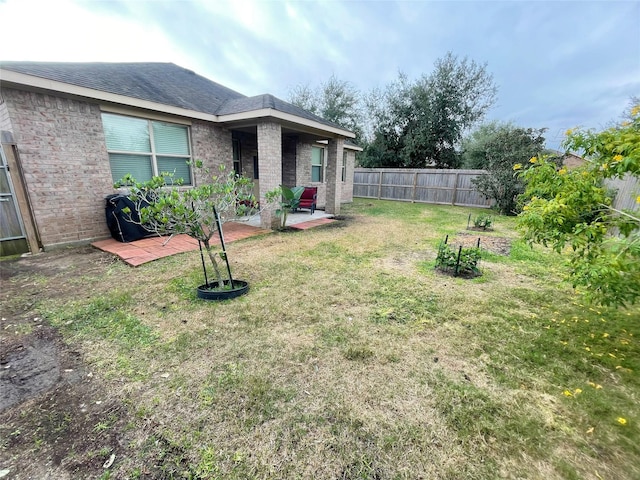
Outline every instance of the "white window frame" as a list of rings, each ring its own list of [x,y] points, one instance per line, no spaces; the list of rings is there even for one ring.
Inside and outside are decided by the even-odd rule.
[[[238,175],[242,175],[242,163],[241,148],[241,144],[240,139],[234,138],[232,140],[232,160],[234,172]]]
[[[341,180],[343,183],[346,182],[347,172],[348,152],[345,150],[343,150],[343,154],[341,172]]]
[[[310,161],[311,163],[311,183],[324,183],[325,173],[324,171],[326,163],[325,157],[326,151],[325,147],[314,145],[312,147],[312,153]],[[321,155],[320,156],[321,160],[321,164],[319,165],[313,163],[313,149],[317,149],[321,151]],[[313,180],[313,176],[314,168],[318,168],[318,166],[320,171],[319,180]]]
[[[101,115],[108,115],[126,117],[147,121],[147,129],[149,136],[150,148],[150,152],[125,151],[115,150],[110,150],[107,145],[107,154],[119,154],[144,157],[146,158],[151,157],[151,162],[152,176],[156,176],[161,173],[158,168],[157,157],[162,157],[184,159],[185,163],[191,161],[193,157],[192,151],[191,132],[190,126],[182,123],[168,121],[161,119],[155,119],[105,111]],[[185,155],[161,153],[156,152],[153,123],[162,123],[187,128],[187,143],[189,155]],[[188,166],[189,175],[189,179],[184,181],[183,185],[188,186],[194,186],[194,181],[193,172],[191,166]],[[140,179],[135,179],[139,181],[147,181]]]

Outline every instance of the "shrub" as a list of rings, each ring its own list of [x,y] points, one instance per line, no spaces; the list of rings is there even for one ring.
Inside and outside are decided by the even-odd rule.
[[[481,255],[480,248],[472,247],[460,247],[456,250],[447,244],[446,241],[439,243],[435,267],[438,270],[455,276],[472,277],[481,275],[478,265]]]

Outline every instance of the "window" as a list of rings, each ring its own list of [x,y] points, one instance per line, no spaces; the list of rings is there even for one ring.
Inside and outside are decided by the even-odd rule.
[[[241,155],[240,150],[240,139],[232,139],[233,153],[233,164],[234,172],[238,175],[242,175]]]
[[[347,159],[347,152],[343,150],[343,155],[341,173],[341,178],[342,182],[346,182]]]
[[[185,185],[190,185],[192,181],[190,168],[188,163],[191,159],[189,139],[189,130],[187,126],[113,114],[102,113],[103,126],[112,175],[112,181],[117,182],[127,174],[131,174],[137,181],[148,181],[153,176],[165,172],[174,173],[174,179],[181,179]]]
[[[324,148],[312,146],[311,173],[311,182],[323,182],[324,153]]]

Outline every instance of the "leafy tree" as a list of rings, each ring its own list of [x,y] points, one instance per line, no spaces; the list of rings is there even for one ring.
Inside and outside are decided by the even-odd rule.
[[[400,75],[398,81],[389,85],[382,96],[383,103],[370,114],[374,123],[372,149],[367,149],[363,163],[374,163],[378,161],[388,161],[391,156],[397,157],[391,164],[384,163],[377,166],[423,167],[433,165],[440,168],[457,168],[460,164],[459,145],[464,133],[484,117],[485,113],[495,102],[497,89],[490,74],[486,70],[486,65],[480,65],[465,58],[461,60],[450,52],[445,57],[436,61],[434,73],[424,75],[414,83],[409,83],[404,75]]]
[[[293,104],[356,133],[356,141],[362,138],[363,132],[362,98],[360,93],[351,82],[338,79],[334,74],[328,80],[314,89],[307,85],[300,85],[293,88],[289,96],[289,101]]]
[[[225,170],[224,165],[219,166],[219,175],[211,175],[201,160],[190,163],[203,183],[193,188],[183,188],[181,179],[176,180],[173,174],[164,172],[145,182],[137,182],[129,173],[113,186],[117,187],[126,187],[130,190],[128,196],[134,204],[139,215],[137,221],[129,208],[122,210],[128,216],[128,220],[141,226],[151,232],[161,235],[185,234],[201,242],[213,268],[218,288],[223,289],[225,284],[221,267],[218,258],[224,261],[227,267],[228,279],[225,283],[230,287],[234,285],[226,252],[217,251],[213,243],[213,238],[222,224],[252,211],[257,204],[252,192],[253,184],[249,179]],[[203,255],[202,262],[205,285],[210,285]]]
[[[401,167],[405,166],[402,153],[404,132],[407,126],[408,114],[411,107],[409,93],[411,86],[405,74],[399,73],[397,80],[388,84],[384,90],[374,89],[365,97],[365,106],[368,118],[367,124],[372,129],[359,160],[362,166],[371,168],[378,167]]]
[[[475,178],[473,182],[477,189],[487,197],[495,200],[497,209],[503,214],[512,215],[517,213],[517,197],[524,192],[524,183],[518,175],[514,175],[513,166],[518,165],[531,165],[527,160],[543,152],[545,140],[543,136],[545,129],[521,128],[509,123],[491,122],[481,126],[462,142],[463,158],[465,168],[488,170],[488,174]]]
[[[523,198],[527,201],[518,223],[528,241],[551,246],[554,250],[567,253],[570,267],[569,279],[593,301],[607,305],[625,306],[640,301],[640,216],[637,211],[619,210],[612,207],[612,193],[605,188],[604,180],[609,178],[640,177],[640,104],[636,104],[630,111],[630,120],[600,132],[578,130],[568,132],[564,145],[567,149],[580,152],[589,161],[580,168],[570,171],[557,167],[543,159],[521,175],[528,184]],[[635,201],[640,204],[640,194]]]

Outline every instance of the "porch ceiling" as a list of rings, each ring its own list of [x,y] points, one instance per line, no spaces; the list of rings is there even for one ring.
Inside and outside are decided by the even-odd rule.
[[[282,124],[282,136],[302,135],[315,141],[322,140],[328,140],[329,138],[333,138],[336,136],[319,130],[303,128],[299,128],[294,125],[286,125],[281,122],[277,122]],[[250,134],[257,135],[257,122],[250,124],[226,124],[225,127],[231,130]]]

